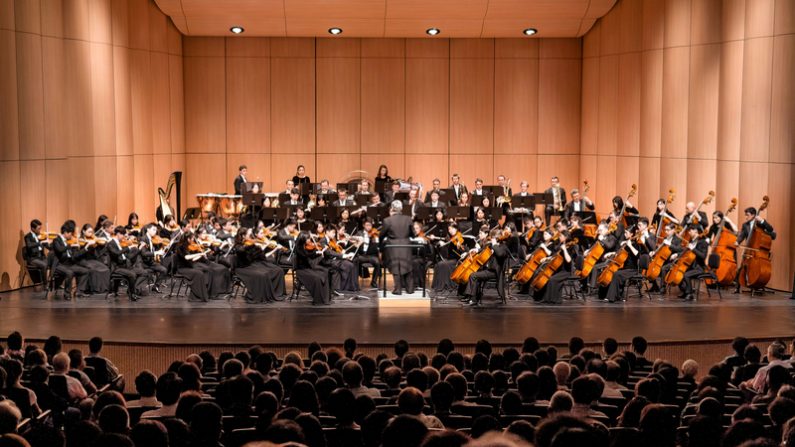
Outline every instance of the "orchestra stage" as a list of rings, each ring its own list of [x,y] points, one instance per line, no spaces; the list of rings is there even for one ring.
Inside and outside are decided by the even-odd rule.
[[[100,295],[70,301],[43,299],[43,293],[29,288],[0,294],[0,337],[19,329],[27,338],[40,339],[56,334],[67,340],[84,340],[99,334],[109,341],[129,343],[178,344],[305,344],[311,341],[339,344],[346,337],[354,337],[362,344],[390,344],[401,338],[417,343],[434,343],[446,337],[461,343],[471,343],[483,337],[497,344],[520,343],[526,336],[534,336],[546,343],[564,343],[572,336],[580,336],[588,342],[597,342],[609,336],[625,341],[642,334],[651,342],[696,342],[726,340],[740,334],[750,338],[792,337],[795,324],[795,301],[790,299],[790,293],[777,292],[755,297],[725,293],[721,300],[714,292],[710,298],[704,292],[696,302],[684,302],[672,295],[608,303],[589,298],[585,301],[567,300],[561,305],[540,305],[526,298],[512,299],[505,305],[497,304],[495,296],[487,295],[481,308],[463,307],[455,297],[440,298],[423,307],[394,307],[379,300],[375,291],[363,292],[370,300],[336,298],[331,306],[312,306],[305,296],[296,301],[271,304],[246,304],[242,298],[198,303],[155,296],[144,297],[138,302],[130,303],[124,294],[108,301]]]

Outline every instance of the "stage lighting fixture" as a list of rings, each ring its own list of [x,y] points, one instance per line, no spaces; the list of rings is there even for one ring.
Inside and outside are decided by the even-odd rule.
[[[430,28],[426,30],[426,34],[433,36],[435,36],[439,34],[440,32],[441,31],[437,28]]]
[[[234,26],[230,28],[230,31],[235,34],[240,34],[244,32],[245,31],[243,27],[239,26]]]
[[[527,36],[531,36],[537,33],[537,30],[533,28],[528,28],[523,30],[523,34]]]
[[[328,30],[329,33],[333,35],[338,35],[342,33],[342,29],[337,27],[333,27]]]

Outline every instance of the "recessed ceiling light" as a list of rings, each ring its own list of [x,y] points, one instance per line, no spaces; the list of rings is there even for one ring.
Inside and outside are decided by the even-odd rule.
[[[333,27],[328,30],[329,33],[333,35],[338,35],[342,33],[342,29],[337,27]]]
[[[243,27],[239,26],[234,26],[230,28],[230,31],[235,34],[240,34],[244,32],[245,31]]]
[[[427,34],[433,36],[438,35],[440,32],[441,31],[437,28],[430,28],[426,30],[426,32]]]
[[[537,33],[537,30],[533,28],[528,28],[523,30],[523,34],[527,36],[531,36]]]

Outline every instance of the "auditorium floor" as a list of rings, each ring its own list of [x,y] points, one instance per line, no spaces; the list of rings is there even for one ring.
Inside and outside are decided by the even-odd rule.
[[[458,342],[473,342],[482,337],[496,343],[515,343],[530,335],[549,342],[564,342],[576,334],[591,342],[610,336],[626,341],[635,335],[643,335],[653,342],[725,340],[740,334],[750,338],[791,337],[795,334],[795,301],[789,299],[789,293],[772,293],[759,297],[725,293],[720,301],[714,292],[710,299],[704,293],[696,302],[684,302],[671,295],[664,298],[654,295],[651,300],[634,298],[621,303],[608,303],[589,298],[585,302],[569,300],[560,305],[539,305],[526,298],[518,298],[500,306],[488,293],[481,308],[462,307],[454,296],[445,303],[440,300],[425,308],[396,308],[381,306],[374,291],[362,292],[372,300],[351,301],[338,297],[331,306],[311,306],[305,296],[296,302],[249,305],[241,299],[193,303],[184,298],[167,300],[157,296],[143,297],[140,302],[130,303],[124,294],[108,302],[100,295],[70,301],[43,299],[43,293],[27,289],[0,294],[0,337],[18,329],[30,338],[43,338],[56,333],[66,340],[82,340],[98,334],[111,341],[141,343],[194,344],[305,343],[312,340],[328,343],[340,343],[344,337],[352,336],[362,343],[391,343],[402,337],[416,343],[433,343],[446,336]]]

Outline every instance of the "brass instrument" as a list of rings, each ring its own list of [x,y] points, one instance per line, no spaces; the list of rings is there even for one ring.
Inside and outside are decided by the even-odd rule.
[[[507,204],[510,206],[512,198],[509,193],[511,179],[507,179],[506,185],[503,186],[503,195],[497,197],[495,201],[498,206],[502,206],[503,204]]]

